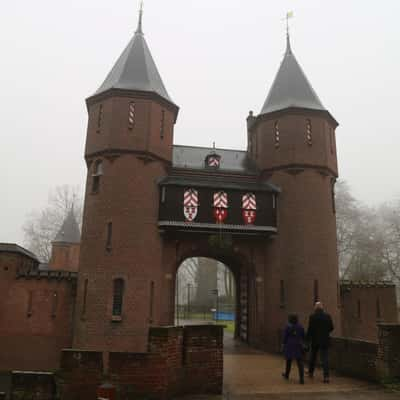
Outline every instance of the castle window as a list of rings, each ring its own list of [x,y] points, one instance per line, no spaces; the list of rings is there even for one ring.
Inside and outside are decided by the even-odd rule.
[[[166,197],[166,188],[164,185],[161,189],[161,203],[165,203]]]
[[[97,133],[100,133],[103,119],[103,104],[100,104],[99,107],[97,119]]]
[[[334,214],[336,214],[336,210],[335,193],[335,186],[336,180],[333,178],[331,181],[331,195],[332,209]]]
[[[314,280],[314,304],[319,301],[319,284],[318,280]]]
[[[308,119],[306,121],[306,140],[307,144],[311,146],[312,144],[312,126],[311,121],[312,120]]]
[[[155,286],[154,281],[151,281],[150,286],[150,301],[149,318],[149,323],[152,323],[153,321],[154,296],[154,288]]]
[[[82,310],[82,314],[81,312],[82,317],[84,317],[86,313],[87,296],[88,288],[88,279],[85,279],[84,284],[83,295]]]
[[[334,152],[334,140],[333,129],[331,128],[329,128],[330,144],[330,151],[332,155]]]
[[[54,318],[56,317],[57,308],[58,304],[58,293],[55,291],[52,296],[52,308],[51,317]]]
[[[120,278],[113,280],[113,299],[112,316],[115,317],[121,317],[122,313],[123,302],[124,286],[124,280]]]
[[[357,318],[360,319],[361,319],[361,302],[359,299],[357,302]]]
[[[278,148],[280,147],[280,139],[279,122],[277,121],[275,121],[274,126],[275,143],[275,147]]]
[[[101,177],[103,174],[103,164],[101,160],[97,160],[94,164],[93,172],[92,177],[92,193],[98,193],[100,187],[100,183]]]
[[[108,222],[107,225],[107,230],[106,245],[106,249],[107,251],[111,251],[112,245],[112,222]]]
[[[28,318],[32,316],[33,310],[33,292],[31,291],[29,291],[28,295],[27,312],[27,316]]]
[[[381,319],[381,312],[380,301],[378,297],[376,300],[376,317],[377,319]]]
[[[134,128],[135,124],[135,106],[136,108],[135,102],[131,102],[129,103],[128,120],[128,126],[129,130],[132,130]]]
[[[280,283],[280,306],[283,307],[285,306],[286,299],[285,298],[285,289],[284,280],[281,280]]]
[[[160,138],[162,139],[164,138],[165,124],[165,110],[162,110],[161,114],[160,129]]]

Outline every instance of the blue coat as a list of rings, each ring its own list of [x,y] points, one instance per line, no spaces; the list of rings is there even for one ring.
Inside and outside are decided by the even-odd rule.
[[[298,359],[303,357],[303,345],[305,338],[305,332],[303,326],[300,324],[292,325],[294,324],[288,324],[285,329],[284,334],[283,340],[284,348],[284,355],[286,359]]]

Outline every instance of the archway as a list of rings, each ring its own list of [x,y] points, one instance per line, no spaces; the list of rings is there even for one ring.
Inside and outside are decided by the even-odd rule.
[[[192,242],[182,242],[179,251],[182,255],[178,260],[175,271],[174,314],[174,322],[178,325],[200,322],[207,323],[221,323],[227,325],[226,334],[246,342],[249,340],[249,330],[251,329],[252,303],[251,291],[249,288],[254,274],[250,264],[245,256],[235,249],[223,250],[210,246],[209,240],[203,243],[199,239],[195,247]],[[183,276],[188,269],[198,268],[206,269],[205,262],[214,263],[218,272],[216,282],[209,284],[208,290],[210,302],[202,308],[194,302],[197,291],[195,277]],[[185,244],[191,243],[189,248]],[[227,295],[229,291],[231,296]]]
[[[188,324],[198,324],[209,323],[224,324],[226,334],[233,336],[235,332],[237,311],[237,301],[235,276],[229,267],[216,259],[203,257],[192,257],[184,260],[179,267],[176,275],[175,294],[175,325]]]

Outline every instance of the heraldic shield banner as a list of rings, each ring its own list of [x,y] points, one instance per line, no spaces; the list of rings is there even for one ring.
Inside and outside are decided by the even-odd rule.
[[[256,195],[253,193],[246,193],[242,198],[242,212],[243,220],[245,224],[254,224],[254,223],[256,219]]]
[[[217,224],[218,223],[223,223],[226,218],[227,218],[228,212],[227,207],[228,209],[228,196],[226,192],[220,191],[221,192],[214,193],[213,200],[214,212],[214,216]]]
[[[198,191],[194,189],[187,189],[184,193],[184,206],[183,208],[184,214],[186,221],[190,222],[194,220],[196,218],[198,211],[198,204],[199,206],[198,197]]]

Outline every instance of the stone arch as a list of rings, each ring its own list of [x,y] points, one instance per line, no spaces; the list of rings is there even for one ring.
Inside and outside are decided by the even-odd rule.
[[[209,240],[200,241],[196,234],[191,240],[186,240],[183,245],[179,250],[176,260],[172,277],[174,294],[176,290],[176,278],[179,268],[185,260],[198,257],[213,259],[222,263],[232,272],[235,280],[236,292],[236,307],[235,311],[236,315],[235,324],[235,337],[247,342],[249,338],[249,331],[255,322],[251,320],[256,317],[256,297],[252,288],[256,281],[256,270],[255,266],[251,261],[251,256],[238,247],[234,247],[213,245]],[[175,308],[175,302],[173,307]]]

